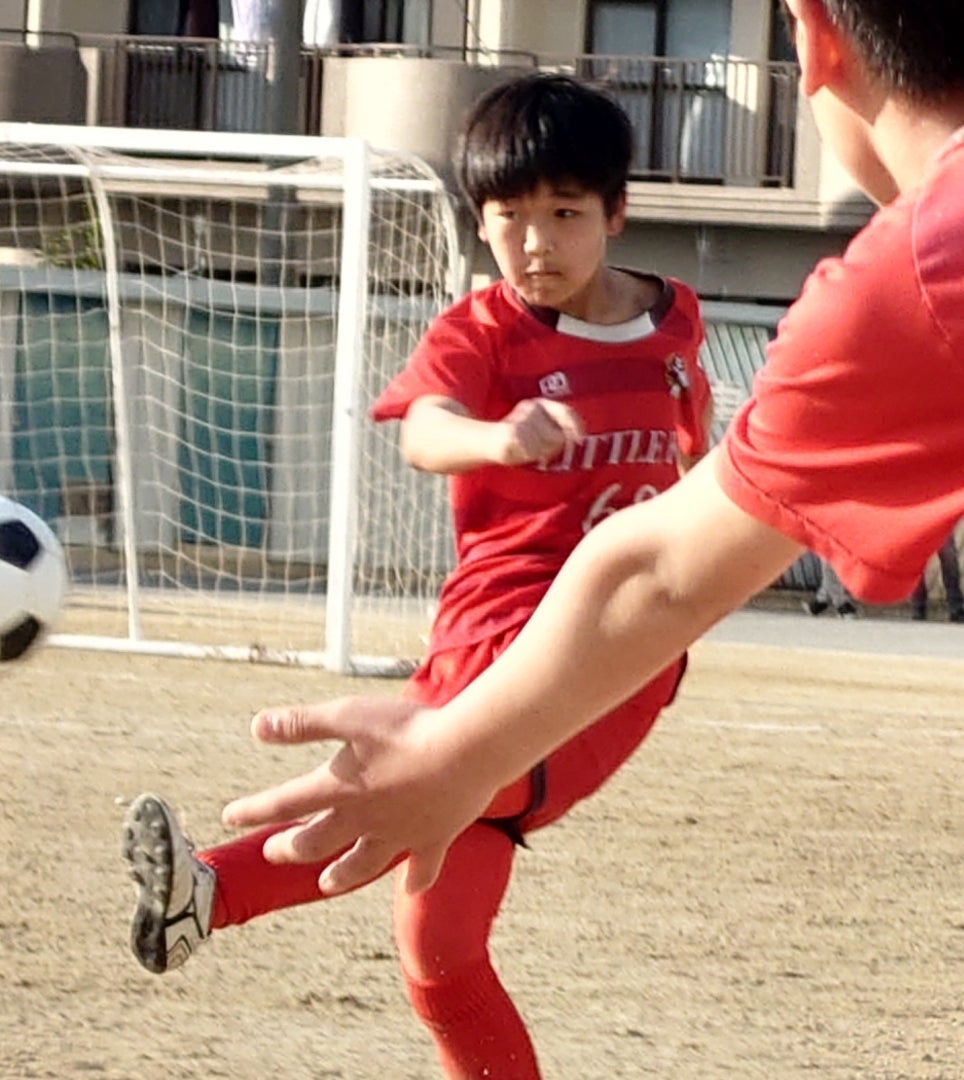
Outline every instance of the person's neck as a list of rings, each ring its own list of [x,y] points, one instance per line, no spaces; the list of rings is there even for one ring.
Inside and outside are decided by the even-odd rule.
[[[964,90],[941,102],[922,105],[918,103],[911,104],[899,98],[889,98],[880,110],[873,123],[874,139],[882,162],[887,167],[902,193],[911,190],[919,185],[929,169],[935,155],[953,134],[964,125]]]

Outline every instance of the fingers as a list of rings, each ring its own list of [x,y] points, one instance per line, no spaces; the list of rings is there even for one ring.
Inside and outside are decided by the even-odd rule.
[[[367,785],[366,771],[372,752],[385,746],[393,733],[407,722],[417,710],[417,706],[403,699],[347,697],[320,704],[273,708],[260,711],[252,721],[252,732],[257,739],[274,744],[297,744],[323,739],[337,739],[343,744],[332,757],[312,771],[265,790],[233,800],[222,811],[222,820],[228,827],[247,827],[280,823],[319,814],[312,835],[325,838],[316,842],[325,849],[313,851],[316,856],[326,855],[354,840],[358,831],[346,836],[339,836],[340,817],[324,814],[346,800],[361,793]],[[291,851],[291,861],[295,861],[308,851],[304,845],[299,852]]]
[[[222,822],[229,827],[248,827],[279,823],[307,816],[330,804],[342,783],[331,774],[326,764],[312,771],[278,785],[247,796],[240,797],[227,804],[222,811]]]
[[[549,399],[539,399],[539,403],[561,432],[565,441],[574,443],[582,440],[585,435],[584,427],[580,416],[573,408],[562,402]]]
[[[356,712],[364,706],[364,699],[340,698],[325,703],[268,708],[258,712],[251,721],[251,734],[261,742],[293,745],[330,738],[350,739],[357,728],[355,720]]]
[[[380,876],[412,852],[416,853],[406,871],[406,887],[414,892],[427,888],[439,874],[447,845],[477,808],[462,806],[464,791],[439,784],[439,774],[445,774],[445,759],[434,736],[434,713],[402,698],[345,698],[323,704],[266,709],[255,716],[251,726],[255,737],[271,743],[303,743],[332,737],[342,743],[332,757],[314,770],[262,791],[235,799],[224,808],[221,818],[228,827],[252,827],[281,824],[285,827],[265,840],[263,851],[270,862],[305,864],[332,861],[319,880],[319,888],[331,895],[347,892]],[[486,805],[487,797],[479,796],[479,807]]]
[[[280,864],[302,864],[321,863],[335,856],[339,857],[356,843],[357,831],[345,828],[334,811],[327,811],[268,837],[263,847],[263,854],[269,862]]]
[[[543,452],[538,455],[538,459],[542,465],[546,465],[559,454],[567,451],[582,441],[584,437],[584,431],[581,420],[574,410],[560,402],[539,400],[538,404],[541,408],[544,429]]]
[[[410,893],[423,892],[432,886],[439,876],[447,850],[445,845],[430,848],[410,856],[397,852],[389,845],[370,837],[362,837],[328,865],[319,877],[319,888],[327,896],[341,895],[363,886],[380,877],[404,860],[403,880],[406,891]]]
[[[279,864],[291,863],[306,864],[321,862],[336,855],[319,876],[319,888],[327,896],[340,895],[354,890],[382,876],[406,858],[406,853],[399,851],[392,843],[369,836],[364,836],[351,841],[341,829],[335,812],[329,812],[270,836],[265,842],[262,853],[269,862]],[[410,893],[422,892],[432,886],[439,876],[447,850],[447,844],[430,846],[407,858],[404,874],[404,888]]]
[[[574,409],[562,402],[539,398],[523,400],[517,403],[504,420],[513,435],[506,462],[512,464],[539,462],[545,464],[568,446],[580,442],[584,437],[584,429],[581,419]]]
[[[330,896],[340,895],[362,886],[381,876],[400,862],[406,856],[387,843],[368,836],[364,836],[357,839],[353,845],[325,868],[319,878],[319,887],[324,894]]]
[[[409,894],[413,894],[425,891],[433,885],[441,872],[447,850],[446,845],[438,845],[411,854],[405,865],[404,874],[404,888]]]

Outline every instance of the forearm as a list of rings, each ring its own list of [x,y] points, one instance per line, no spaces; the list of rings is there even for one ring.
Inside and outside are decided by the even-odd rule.
[[[422,399],[414,404],[402,426],[401,437],[401,451],[407,463],[423,471],[445,474],[464,472],[490,462],[492,454],[492,423],[470,417],[454,402],[444,399]]]
[[[560,453],[567,444],[578,442],[584,435],[581,421],[575,411],[563,403],[541,399],[524,399],[516,403],[506,416],[496,421],[480,420],[470,415],[462,404],[452,399],[433,395],[420,398],[411,405],[402,427],[402,452],[408,463],[422,470],[447,474],[463,472],[484,465],[514,466],[548,461]]]
[[[666,494],[614,515],[591,533],[572,556],[527,626],[505,653],[469,687],[440,709],[423,708],[403,699],[345,699],[315,706],[263,711],[253,720],[257,737],[272,743],[301,743],[335,737],[343,742],[331,761],[274,788],[235,801],[225,809],[225,823],[250,826],[304,818],[310,820],[270,837],[264,854],[276,862],[317,863],[341,852],[319,881],[325,893],[345,892],[377,877],[406,853],[404,881],[410,892],[428,888],[440,873],[448,845],[487,805],[495,792],[630,694],[674,658],[717,619],[774,579],[803,549],[742,512],[727,499],[714,480],[711,455]]]
[[[708,460],[663,496],[613,516],[590,533],[575,551],[519,638],[489,670],[440,712],[440,738],[459,742],[454,752],[468,756],[493,779],[503,783],[521,774],[542,757],[627,697],[678,656],[711,625],[769,583],[802,552],[799,546],[746,516],[728,501],[716,485]]]

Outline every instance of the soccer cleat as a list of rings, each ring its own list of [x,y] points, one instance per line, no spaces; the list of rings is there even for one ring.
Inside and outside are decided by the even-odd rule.
[[[125,817],[122,841],[122,855],[129,864],[131,875],[138,885],[138,897],[131,927],[131,949],[142,966],[152,973],[159,974],[182,965],[209,935],[216,880],[215,871],[195,857],[193,845],[181,829],[171,809],[158,796],[143,794],[133,801]]]
[[[860,612],[856,605],[849,601],[845,601],[836,606],[836,612],[839,617],[846,619],[854,619],[859,618]]]

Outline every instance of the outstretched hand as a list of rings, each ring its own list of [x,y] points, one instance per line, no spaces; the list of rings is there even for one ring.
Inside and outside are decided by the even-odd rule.
[[[410,893],[427,889],[438,876],[448,846],[484,809],[494,793],[478,779],[455,774],[456,744],[441,737],[445,731],[434,711],[404,700],[381,698],[344,698],[321,704],[275,708],[260,711],[252,720],[252,734],[261,742],[292,745],[327,739],[342,740],[342,745],[330,759],[309,772],[261,792],[236,799],[225,807],[222,819],[227,826],[251,827],[299,820],[296,825],[272,836],[265,845],[265,857],[277,863],[312,863],[343,853],[324,870],[318,884],[326,895],[341,894],[378,877],[406,855],[405,884]]]

